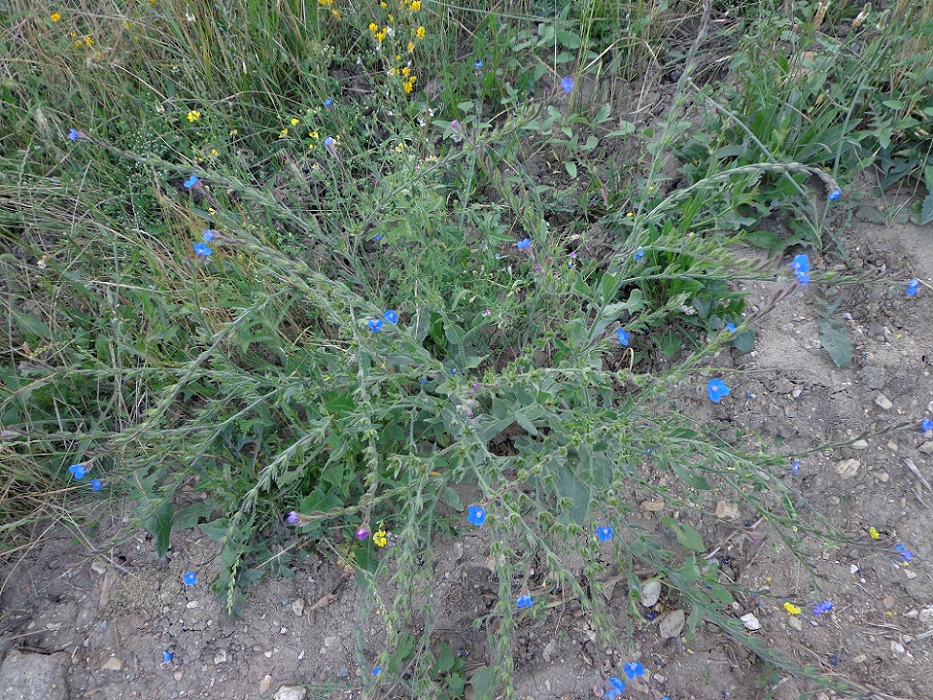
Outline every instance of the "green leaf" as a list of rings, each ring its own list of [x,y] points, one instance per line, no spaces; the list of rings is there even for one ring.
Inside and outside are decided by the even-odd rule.
[[[924,199],[922,205],[920,222],[922,226],[933,221],[933,194],[928,194]]]
[[[159,558],[163,557],[166,553],[169,547],[174,515],[174,506],[170,498],[166,497],[162,501],[154,513],[150,522],[149,528],[155,537],[156,541],[156,550]]]
[[[678,522],[670,517],[663,517],[662,523],[674,531],[679,542],[686,548],[694,551],[701,552],[705,550],[705,545],[701,536],[694,528],[689,525]]]
[[[634,123],[623,120],[619,122],[620,129],[609,132],[603,137],[606,138],[621,136],[626,136],[635,133],[636,129]],[[646,129],[646,137],[651,137]]]
[[[440,651],[435,662],[435,672],[440,673],[444,673],[452,669],[456,659],[450,647],[446,642],[441,647]]]
[[[567,49],[574,50],[580,47],[581,43],[580,37],[574,33],[562,30],[558,30],[556,34],[559,42]]]
[[[678,461],[674,460],[671,464],[672,470],[685,482],[691,486],[700,490],[711,490],[711,486],[704,476],[693,469],[690,465],[686,465]]]
[[[172,526],[176,529],[184,529],[194,527],[198,524],[201,519],[205,519],[209,517],[215,508],[207,503],[197,503],[184,508],[174,516]]]
[[[496,676],[494,669],[487,666],[477,668],[471,679],[471,683],[475,700],[492,700],[496,694],[495,682]]]
[[[575,179],[577,176],[577,167],[575,163],[571,161],[566,161],[564,164],[566,170],[570,176],[570,177]]]
[[[850,366],[852,358],[852,343],[845,329],[840,322],[833,320],[818,320],[821,343],[835,364],[840,368],[846,368]]]
[[[892,109],[899,110],[903,109],[904,105],[901,101],[897,100],[886,100],[881,103],[885,106]]]

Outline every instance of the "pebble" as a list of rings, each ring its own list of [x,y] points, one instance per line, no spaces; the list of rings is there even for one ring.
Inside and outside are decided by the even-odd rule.
[[[259,691],[261,695],[265,695],[269,690],[273,681],[272,676],[267,674],[262,680],[259,687]]]
[[[888,481],[890,477],[889,477],[888,473],[882,470],[874,472],[875,478],[884,483]]]
[[[0,667],[0,697],[4,700],[64,700],[70,696],[66,682],[64,665],[68,662],[68,654],[56,654],[24,653],[15,648],[9,650]]]
[[[919,451],[924,454],[933,454],[933,441],[926,441],[919,447]]]
[[[121,671],[123,668],[123,664],[122,660],[116,657],[111,657],[101,666],[102,670],[117,671]]]
[[[641,502],[640,507],[644,510],[652,512],[660,512],[665,508],[665,504],[663,502],[646,500],[646,501]]]
[[[892,652],[896,653],[901,654],[905,653],[905,647],[896,641],[891,641],[890,647]]]
[[[304,700],[307,696],[307,691],[304,687],[298,686],[281,686],[276,692],[274,696],[274,700]]]
[[[186,608],[191,609],[198,608],[199,606],[199,602],[197,601],[190,601],[186,604]]]
[[[761,627],[760,621],[758,619],[753,613],[748,613],[740,617],[740,619],[745,627],[745,628],[751,631],[758,631]]]
[[[641,588],[641,604],[645,607],[653,607],[659,600],[661,593],[661,583],[655,578],[644,583]]]
[[[659,633],[662,638],[674,638],[678,636],[684,627],[686,619],[685,611],[681,609],[677,609],[669,612],[662,616],[659,621]]]
[[[864,440],[857,440],[851,444],[851,449],[860,451],[867,449],[869,445],[868,441]]]
[[[893,409],[893,403],[883,394],[879,393],[875,399],[874,403],[885,411]]]
[[[919,613],[919,618],[922,623],[927,624],[933,624],[933,606],[927,606],[922,609]]]
[[[305,605],[306,604],[304,599],[299,597],[294,601],[292,602],[291,607],[292,611],[296,617],[302,617],[304,613]]]
[[[213,661],[215,665],[219,665],[227,662],[227,655],[226,650],[222,649],[215,654]]]
[[[846,459],[836,463],[834,469],[841,479],[844,480],[850,479],[856,475],[860,467],[860,462],[855,459]]]
[[[797,617],[790,617],[788,623],[794,630],[798,631],[802,631],[802,624],[801,620]]]
[[[868,324],[868,330],[870,334],[880,339],[884,339],[886,335],[884,327],[873,321]]]

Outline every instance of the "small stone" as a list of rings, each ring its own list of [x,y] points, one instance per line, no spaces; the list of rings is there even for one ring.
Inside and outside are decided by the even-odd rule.
[[[885,328],[876,322],[873,321],[868,324],[868,332],[872,335],[879,339],[884,339],[886,335]]]
[[[273,654],[273,651],[271,650],[266,650],[268,651],[264,651],[263,654],[266,658],[271,658]]]
[[[292,602],[291,607],[293,614],[297,617],[302,617],[304,613],[305,605],[305,600],[299,597],[294,601]]]
[[[933,441],[926,441],[919,447],[919,451],[924,454],[933,454]]]
[[[866,367],[862,374],[863,380],[869,389],[879,391],[885,387],[886,379],[884,369],[879,367]]]
[[[55,653],[51,654],[25,653],[13,647],[7,653],[0,668],[0,698],[7,700],[63,700],[70,696],[65,678],[65,666],[70,658],[67,654]]]
[[[905,613],[905,617],[908,619],[917,619],[919,616],[919,612],[915,609],[913,609]]]
[[[101,668],[102,670],[115,671],[121,671],[123,668],[123,664],[122,660],[116,657],[112,657],[105,661]]]
[[[343,679],[348,677],[349,673],[347,666],[343,664],[337,674],[337,678]]]
[[[891,410],[893,407],[893,403],[883,394],[879,393],[875,399],[875,404],[884,410]]]
[[[896,641],[891,641],[890,646],[891,651],[895,653],[902,654],[906,652],[905,647]]]
[[[323,641],[324,647],[331,647],[335,645],[339,642],[338,638],[335,636],[326,636]]]
[[[852,443],[850,447],[854,450],[861,451],[867,449],[869,445],[868,441],[864,440],[857,440]]]
[[[677,609],[669,612],[662,616],[659,620],[659,633],[662,638],[674,638],[678,636],[684,627],[686,619],[685,611],[681,609]]]
[[[643,584],[641,587],[641,593],[640,600],[642,605],[649,608],[656,605],[661,595],[662,588],[659,580],[655,579],[651,579]]]
[[[933,624],[933,606],[927,606],[922,609],[919,613],[919,618],[921,622],[928,625]]]
[[[214,664],[219,665],[227,662],[227,655],[226,650],[222,649],[215,654],[214,659]]]
[[[276,692],[274,696],[274,700],[304,700],[307,696],[307,691],[304,687],[298,686],[281,686]]]
[[[659,512],[665,509],[665,503],[657,501],[646,500],[641,503],[640,506],[642,509],[651,512]]]
[[[745,628],[751,631],[758,631],[761,627],[760,622],[755,615],[751,613],[747,613],[740,618]]]
[[[895,602],[893,596],[887,596],[882,600],[883,605],[886,610],[892,610]]]
[[[199,602],[195,600],[194,601],[190,601],[186,603],[186,608],[191,609],[198,608],[199,606]]]
[[[877,479],[883,483],[887,483],[890,477],[887,472],[883,471],[884,470],[880,470],[873,473],[876,479]]]
[[[273,680],[272,676],[267,674],[260,683],[259,690],[260,694],[263,695],[267,694],[271,687]]]
[[[105,574],[107,570],[105,566],[98,561],[94,561],[91,565],[91,570],[100,575]]]
[[[788,623],[794,630],[798,631],[802,631],[802,622],[798,617],[794,616],[795,617],[790,617]]]
[[[856,664],[860,664],[863,663],[868,660],[868,657],[864,654],[859,654],[852,659],[852,663]]]
[[[834,469],[842,480],[846,480],[855,476],[860,467],[860,462],[855,459],[847,459],[836,463]]]
[[[184,675],[184,671],[182,670],[178,670],[173,673],[173,677],[176,682],[181,680],[182,679]]]
[[[908,580],[912,580],[916,578],[918,574],[916,572],[909,569],[905,569],[905,575]]]
[[[734,520],[740,518],[740,511],[737,505],[720,499],[717,503],[715,512],[716,516],[721,519]]]

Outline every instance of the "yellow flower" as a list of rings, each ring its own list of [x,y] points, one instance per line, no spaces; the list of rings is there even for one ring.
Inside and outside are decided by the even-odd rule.
[[[383,530],[379,530],[373,534],[372,538],[374,543],[379,547],[385,547],[387,543],[386,533],[387,532]]]
[[[414,51],[415,45],[413,42],[409,41],[407,47],[408,52],[411,53]]]
[[[420,0],[415,0],[410,4],[410,9],[413,11],[419,11],[421,8],[421,4]]]
[[[380,43],[385,39],[386,35],[386,31],[380,31],[375,34],[375,37]]]
[[[331,6],[333,4],[333,0],[317,0],[318,4],[322,6],[327,7]]]
[[[228,134],[229,136],[233,136],[238,135],[238,130],[236,129],[231,129]]]
[[[291,125],[294,126],[298,125],[299,123],[299,119],[297,118],[292,118],[291,121]]]
[[[395,60],[397,61],[401,61],[401,55],[397,54],[396,53]]]
[[[189,123],[193,123],[197,121],[201,118],[201,113],[197,110],[192,110],[187,113],[186,117]]]
[[[420,39],[424,39],[426,34],[425,28],[423,26],[419,26],[416,31],[416,36]]]
[[[288,128],[282,128],[279,133],[279,137],[280,139],[285,138],[288,134]]]
[[[789,602],[785,602],[783,608],[791,615],[799,615],[801,612],[801,608]]]
[[[309,151],[314,149],[315,148],[315,144],[313,143],[309,143],[308,145],[308,149]]]
[[[880,535],[876,528],[873,526],[869,528],[869,534],[872,540],[873,539],[879,539]]]
[[[378,27],[375,23],[371,22],[368,27],[369,29],[372,33],[376,33],[378,31]]]
[[[58,22],[61,20],[61,16],[59,12],[55,12],[51,14],[50,18],[52,22]]]
[[[403,76],[408,76],[410,71],[409,67],[406,66],[402,68],[402,72],[401,70]]]
[[[319,133],[316,131],[312,131],[308,133],[309,137],[315,139],[319,139]]]
[[[88,35],[87,34],[84,38],[84,43],[87,47],[91,47],[95,45],[95,43],[96,43],[94,39]]]
[[[412,78],[405,82],[404,81],[403,86],[404,91],[406,94],[410,94],[413,90],[413,82],[410,82],[414,79]]]
[[[385,8],[387,7],[387,3],[383,0],[384,1],[380,2],[380,6],[381,8]]]
[[[331,13],[332,15],[335,19],[339,19],[341,15],[339,11],[332,8]]]

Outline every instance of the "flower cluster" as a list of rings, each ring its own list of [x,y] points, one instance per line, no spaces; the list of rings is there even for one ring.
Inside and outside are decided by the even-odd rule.
[[[920,427],[920,432],[928,432],[933,431],[933,419],[927,417],[922,420]]]
[[[395,310],[389,309],[384,312],[383,317],[384,321],[389,323],[395,325],[400,321],[397,313]],[[368,319],[367,324],[371,332],[378,333],[382,330],[384,324],[382,319]]]
[[[202,234],[203,241],[195,243],[193,245],[194,252],[198,255],[199,258],[206,258],[211,255],[213,251],[207,244],[213,240],[215,236],[214,232],[209,229],[205,229]]]
[[[833,604],[830,600],[825,600],[821,602],[813,605],[811,609],[814,615],[819,616],[826,613],[830,612],[833,608]]]

